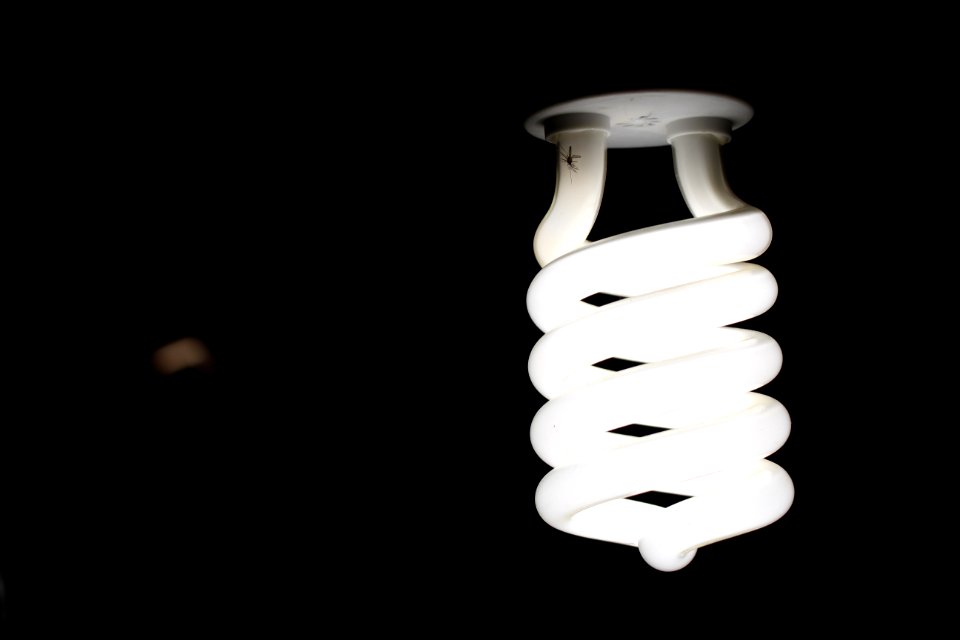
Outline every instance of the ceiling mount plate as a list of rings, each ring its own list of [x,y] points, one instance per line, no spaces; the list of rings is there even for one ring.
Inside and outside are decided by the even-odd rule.
[[[611,148],[621,148],[663,146],[668,144],[666,126],[670,122],[687,118],[702,117],[722,118],[732,122],[732,129],[736,129],[749,121],[753,114],[752,108],[746,103],[738,99],[718,94],[690,91],[644,91],[595,96],[558,104],[538,112],[525,122],[526,131],[545,140],[543,121],[549,118],[560,115],[578,113],[602,114],[610,118],[610,134],[606,144]]]

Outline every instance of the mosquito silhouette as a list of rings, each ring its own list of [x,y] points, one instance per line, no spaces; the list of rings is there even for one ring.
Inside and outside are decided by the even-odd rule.
[[[573,173],[578,172],[577,160],[583,156],[573,154],[572,146],[568,146],[568,150],[565,154],[561,146],[559,149],[561,160],[565,163],[570,171],[570,177],[572,182]]]

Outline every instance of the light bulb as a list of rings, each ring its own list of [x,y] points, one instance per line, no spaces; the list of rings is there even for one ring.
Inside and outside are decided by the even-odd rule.
[[[771,228],[765,213],[739,200],[726,185],[718,150],[752,114],[751,107],[733,98],[693,92],[646,92],[593,97],[552,107],[530,118],[527,130],[558,145],[557,185],[554,201],[535,234],[534,252],[542,267],[528,290],[527,304],[531,318],[544,333],[529,356],[529,374],[536,389],[549,400],[532,419],[531,440],[538,455],[554,469],[543,478],[536,492],[536,508],[547,523],[568,533],[637,547],[652,567],[669,572],[687,566],[699,547],[768,525],[788,511],[795,491],[788,473],[765,458],[781,447],[789,435],[790,418],[780,402],[753,391],[774,379],[781,367],[781,350],[772,338],[756,331],[727,327],[763,313],[775,302],[778,285],[768,270],[747,262],[763,253],[771,241]],[[637,230],[595,242],[586,240],[598,213],[605,179],[606,148],[672,145],[678,183],[693,218]],[[667,508],[628,499],[651,490],[691,497]],[[610,432],[634,424],[660,428],[659,432],[639,438]],[[595,365],[611,358],[642,363],[616,372]],[[601,307],[583,301],[598,292],[622,298]]]

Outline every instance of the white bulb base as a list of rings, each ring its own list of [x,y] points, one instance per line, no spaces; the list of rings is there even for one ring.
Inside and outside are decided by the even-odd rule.
[[[713,118],[727,121],[731,131],[747,123],[753,115],[752,107],[739,99],[711,93],[687,91],[644,91],[639,92],[611,94],[586,98],[559,104],[537,112],[526,121],[525,126],[528,132],[537,137],[555,142],[556,133],[563,130],[563,118],[569,118],[570,128],[579,130],[583,126],[576,124],[576,117],[590,116],[594,124],[604,117],[610,124],[604,128],[609,132],[607,144],[608,148],[630,148],[669,145],[670,133],[667,128],[671,123],[693,118]]]

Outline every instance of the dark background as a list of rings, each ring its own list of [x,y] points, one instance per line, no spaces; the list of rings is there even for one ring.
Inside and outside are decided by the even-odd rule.
[[[907,134],[895,154],[871,132],[898,117],[877,107],[877,96],[890,93],[849,60],[759,67],[757,51],[734,48],[701,51],[696,63],[596,64],[590,59],[543,64],[556,43],[525,53],[503,50],[497,61],[474,55],[476,42],[439,42],[372,65],[336,63],[303,39],[272,37],[263,42],[221,33],[216,40],[117,41],[80,59],[58,58],[52,98],[38,101],[59,160],[77,168],[37,210],[25,235],[57,259],[56,276],[25,290],[21,374],[10,395],[33,411],[5,436],[8,517],[0,561],[10,619],[49,620],[52,609],[101,623],[123,614],[151,628],[312,618],[335,598],[399,608],[421,624],[438,606],[464,620],[482,620],[485,612],[565,611],[568,607],[705,593],[728,594],[732,579],[773,597],[764,586],[814,579],[832,594],[878,583],[882,565],[860,549],[866,534],[896,539],[899,519],[881,515],[881,499],[897,500],[911,474],[890,468],[882,437],[865,441],[859,434],[903,426],[907,394],[884,368],[889,360],[876,333],[898,325],[908,290],[894,303],[877,277],[908,261],[906,232],[887,224],[884,211],[901,216],[917,170]],[[528,382],[525,359],[540,334],[526,315],[524,293],[535,272],[532,236],[553,195],[555,149],[523,131],[525,117],[555,102],[597,93],[648,88],[698,89],[728,93],[752,103],[756,115],[723,150],[729,183],[742,199],[766,211],[774,226],[774,243],[761,259],[781,284],[774,309],[746,325],[773,334],[785,352],[783,372],[764,390],[783,402],[794,418],[791,439],[772,459],[788,469],[798,489],[794,506],[782,520],[762,530],[708,547],[684,571],[666,575],[648,568],[634,549],[564,535],[541,522],[532,503],[537,482],[549,470],[530,449],[527,427],[543,400]],[[610,151],[606,191],[593,239],[687,216],[674,179],[669,148]],[[213,352],[214,369],[161,377],[149,367],[154,349],[184,335],[202,339]],[[76,214],[49,218],[42,211],[63,205]]]

